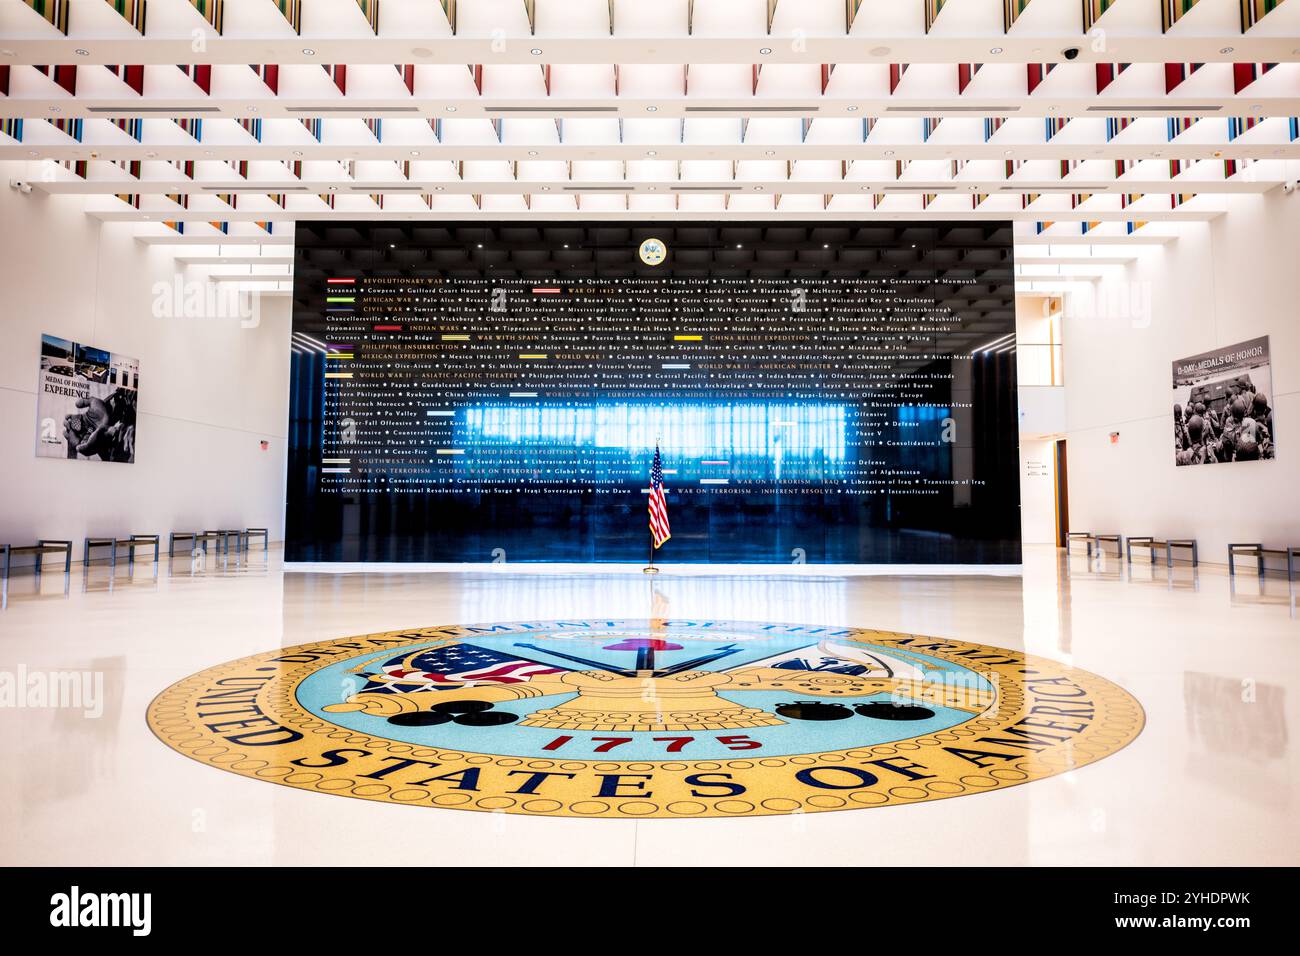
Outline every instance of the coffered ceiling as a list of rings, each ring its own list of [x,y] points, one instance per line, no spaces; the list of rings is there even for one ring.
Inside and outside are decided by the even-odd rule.
[[[1021,278],[1087,278],[1179,233],[1180,224],[1221,216],[1233,195],[1276,189],[1300,167],[1300,0],[458,0],[0,0],[0,159],[23,161],[33,188],[51,197],[79,197],[90,216],[135,223],[142,241],[171,245],[186,264],[208,267],[221,280],[274,288],[288,275],[293,222],[334,218],[408,220],[595,219],[1012,220]]]

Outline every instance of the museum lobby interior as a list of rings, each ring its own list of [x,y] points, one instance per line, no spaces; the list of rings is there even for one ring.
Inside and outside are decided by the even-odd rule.
[[[0,328],[0,864],[11,867],[113,867],[443,866],[1256,868],[1300,863],[1300,503],[1300,0],[0,0]]]

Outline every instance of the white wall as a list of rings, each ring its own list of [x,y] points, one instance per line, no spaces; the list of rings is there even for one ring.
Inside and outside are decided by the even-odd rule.
[[[159,532],[200,528],[266,526],[273,541],[283,537],[283,498],[287,412],[290,300],[263,297],[258,327],[241,329],[239,319],[154,317],[154,283],[173,281],[177,271],[170,252],[136,242],[133,225],[101,223],[85,214],[81,197],[48,197],[38,191],[27,196],[7,186],[10,179],[32,176],[27,163],[0,163],[0,287],[5,291],[0,317],[4,346],[0,351],[0,542],[27,544],[39,537],[73,539],[77,559],[84,536]],[[135,463],[124,464],[35,457],[38,360],[41,333],[48,333],[139,358],[141,379]]]
[[[1026,544],[1056,544],[1055,441],[1022,438],[1020,442],[1020,475],[1022,542]]]
[[[1287,196],[1277,189],[1264,195],[1231,196],[1229,213],[1207,224],[1186,224],[1178,241],[1145,254],[1119,278],[1099,282],[1096,296],[1071,295],[1067,301],[1064,337],[1070,529],[1198,538],[1203,560],[1226,564],[1226,544],[1232,540],[1300,545],[1300,265],[1300,195]],[[1176,468],[1172,444],[1172,360],[1263,335],[1270,335],[1277,456],[1275,460]],[[1119,443],[1109,442],[1112,431],[1119,431]]]

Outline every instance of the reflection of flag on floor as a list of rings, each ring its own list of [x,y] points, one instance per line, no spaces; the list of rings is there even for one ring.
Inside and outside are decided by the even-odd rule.
[[[654,545],[656,549],[671,537],[664,492],[662,466],[659,448],[657,444],[652,465],[649,501],[649,525]]]
[[[504,654],[473,644],[452,644],[392,659],[381,666],[379,674],[371,676],[372,685],[365,688],[368,693],[387,689],[398,694],[412,690],[448,689],[478,683],[514,684],[527,682],[535,676],[565,673],[567,669],[520,658],[512,654]]]

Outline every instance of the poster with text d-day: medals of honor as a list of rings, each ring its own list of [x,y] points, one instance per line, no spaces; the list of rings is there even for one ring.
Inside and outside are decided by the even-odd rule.
[[[139,375],[138,359],[50,335],[42,335],[37,404],[37,456],[134,463]]]

